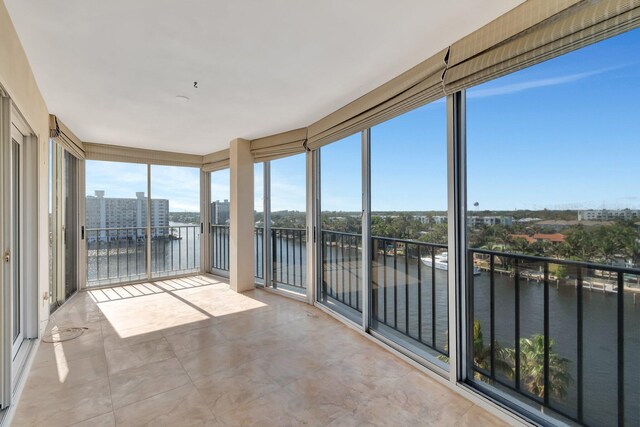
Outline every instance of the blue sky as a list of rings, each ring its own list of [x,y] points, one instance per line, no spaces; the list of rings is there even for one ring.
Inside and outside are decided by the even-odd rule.
[[[478,202],[479,208],[500,210],[527,209],[640,208],[640,70],[640,30],[636,30],[467,90],[467,147],[468,199],[470,204]],[[439,100],[372,128],[372,210],[447,210],[445,101]],[[356,134],[321,149],[323,210],[359,210],[361,201],[360,135]],[[104,189],[111,197],[133,197],[136,191],[146,191],[146,170],[144,165],[130,165],[105,162],[87,162],[87,194],[93,194],[94,189]],[[170,199],[171,210],[198,210],[198,177],[197,169],[154,166],[152,170],[152,196]],[[305,210],[305,155],[272,161],[272,210]],[[229,198],[229,171],[212,173],[212,200]],[[262,210],[262,165],[256,165],[256,210]]]

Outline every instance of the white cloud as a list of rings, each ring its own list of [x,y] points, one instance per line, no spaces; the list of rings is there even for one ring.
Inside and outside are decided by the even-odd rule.
[[[554,86],[570,83],[585,79],[589,77],[601,74],[621,67],[610,67],[597,70],[560,76],[522,82],[509,84],[501,86],[484,89],[472,90],[468,91],[468,98],[479,98],[502,95],[507,95],[524,91],[531,89]]]

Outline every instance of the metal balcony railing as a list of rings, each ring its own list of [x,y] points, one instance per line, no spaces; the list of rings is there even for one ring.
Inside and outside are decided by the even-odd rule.
[[[91,286],[113,284],[147,279],[147,227],[125,227],[123,228],[100,228],[86,229],[85,236],[87,247],[87,285]],[[161,277],[198,271],[200,263],[199,254],[199,226],[186,225],[174,226],[151,227],[151,277]]]
[[[194,225],[182,225],[176,226],[151,227],[152,236],[151,249],[151,272],[153,277],[161,277],[199,271],[200,267],[200,226]]]
[[[264,279],[263,251],[264,227],[255,227],[255,235],[254,239],[255,245],[254,257],[255,265],[254,274],[257,279]]]
[[[448,357],[448,306],[448,287],[447,264],[443,257],[447,250],[447,245],[426,243],[417,241],[377,237],[372,237],[373,260],[372,267],[372,318],[374,325],[381,324],[421,344],[443,356]]]
[[[360,287],[361,249],[362,238],[360,234],[323,230],[321,234],[322,256],[322,299],[330,298],[358,312],[362,311],[362,299]]]
[[[637,399],[626,397],[627,393],[637,393],[636,382],[629,379],[638,378],[637,357],[640,341],[637,328],[640,324],[635,299],[640,293],[640,270],[593,263],[515,254],[471,248],[468,252],[468,263],[483,272],[468,275],[471,296],[469,300],[470,318],[469,330],[474,332],[469,341],[473,357],[470,368],[479,384],[487,383],[540,406],[545,413],[556,413],[581,424],[612,424],[631,425],[639,421],[640,405]]]
[[[271,232],[272,262],[272,284],[275,288],[279,285],[284,285],[292,287],[296,289],[306,289],[306,230],[293,228],[280,228],[272,227]]]
[[[229,244],[230,230],[229,225],[220,225],[212,224],[210,225],[211,267],[213,271],[218,270],[228,272],[229,268]]]

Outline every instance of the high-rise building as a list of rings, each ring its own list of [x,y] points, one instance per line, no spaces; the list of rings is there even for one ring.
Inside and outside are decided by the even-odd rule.
[[[223,200],[225,201],[215,201],[211,203],[211,219],[212,224],[217,225],[222,225],[227,224],[230,218],[230,203],[228,199]]]
[[[136,198],[113,198],[105,197],[105,190],[96,190],[94,196],[86,196],[86,214],[87,242],[129,239],[140,239],[144,238],[147,221],[147,212],[148,200],[143,192],[136,192]],[[151,237],[163,237],[169,235],[169,201],[165,199],[151,199]],[[99,229],[95,232],[91,232],[92,229]]]

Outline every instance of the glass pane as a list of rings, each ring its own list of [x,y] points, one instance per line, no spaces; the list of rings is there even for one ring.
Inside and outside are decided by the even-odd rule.
[[[64,211],[65,215],[64,220],[64,231],[65,235],[64,244],[64,298],[67,298],[78,290],[77,275],[78,245],[79,237],[78,210],[78,189],[77,170],[78,160],[65,150],[64,155]]]
[[[640,425],[640,345],[639,266],[640,170],[637,165],[640,154],[638,108],[640,66],[629,58],[640,58],[640,31],[635,30],[487,83],[467,91],[468,201],[469,269],[479,273],[469,276],[472,299],[473,360],[469,376],[509,395],[511,400],[558,418],[590,425],[617,425],[619,403],[624,404],[624,425]]]
[[[172,275],[199,272],[200,266],[200,170],[196,168],[151,165],[151,267],[152,277],[164,277]]]
[[[321,284],[318,288],[318,300],[355,321],[362,324],[362,297],[361,293],[362,263],[362,229],[361,224],[362,202],[362,176],[361,134],[358,133],[323,147],[320,150],[321,231],[320,235],[321,261]]]
[[[372,274],[372,327],[405,348],[445,368],[448,363],[448,337],[447,168],[446,103],[442,99],[371,128],[371,155],[372,251],[373,255]]]
[[[272,268],[272,286],[296,292],[302,294],[306,294],[306,153],[271,161],[271,222]]]
[[[210,251],[212,272],[224,275],[228,275],[229,265],[229,230],[230,208],[230,173],[228,168],[224,170],[211,172],[211,195],[210,218],[210,241],[211,249]]]
[[[57,232],[57,216],[54,208],[57,204],[56,198],[57,196],[57,175],[56,171],[57,163],[56,159],[57,145],[53,140],[49,140],[49,186],[48,190],[49,194],[48,201],[49,227],[49,289],[51,309],[52,313],[57,306],[56,296],[55,295],[57,283],[57,243],[59,239]]]
[[[21,145],[16,141],[12,139],[11,160],[11,197],[10,197],[12,212],[12,254],[11,258],[12,262],[12,310],[13,314],[12,329],[12,338],[15,345],[17,341],[21,341],[22,331],[22,283],[21,260],[21,245],[22,241],[21,224],[22,213],[21,204],[21,176],[22,172],[21,157]]]
[[[87,247],[87,286],[111,284],[143,279],[147,278],[146,228],[147,222],[147,165],[135,164],[86,160],[86,226],[85,235]]]
[[[263,283],[264,276],[263,253],[264,219],[264,163],[256,163],[254,166],[254,209],[255,213],[254,217],[255,225],[255,249],[254,253],[255,269],[255,275],[257,283]]]

